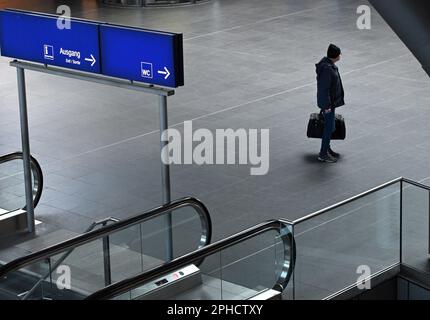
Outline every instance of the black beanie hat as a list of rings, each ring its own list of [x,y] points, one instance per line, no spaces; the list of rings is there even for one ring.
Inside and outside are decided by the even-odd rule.
[[[335,59],[341,54],[341,49],[335,45],[334,44],[330,44],[328,48],[327,55],[328,58]]]

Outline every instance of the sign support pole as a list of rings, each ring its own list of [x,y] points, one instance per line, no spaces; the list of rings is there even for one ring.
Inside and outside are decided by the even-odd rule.
[[[164,163],[163,159],[168,159],[168,154],[163,154],[168,152],[167,148],[164,148],[168,145],[168,141],[163,141],[163,132],[168,129],[167,96],[159,95],[160,127],[160,148],[161,162],[162,184],[162,190],[163,204],[169,204],[171,200],[170,167],[169,164]],[[173,245],[172,222],[172,217],[171,213],[167,213],[165,218],[166,222],[167,233],[166,242],[166,261],[170,261],[173,260]]]
[[[169,151],[163,147],[167,146],[169,141],[162,141],[161,136],[164,131],[168,129],[168,120],[167,97],[174,95],[175,91],[173,89],[159,88],[140,83],[130,83],[129,81],[118,79],[76,71],[62,69],[55,67],[49,67],[32,63],[14,61],[9,64],[17,68],[18,78],[19,106],[20,106],[21,124],[22,144],[24,163],[24,170],[26,186],[26,193],[28,225],[29,232],[33,232],[35,228],[32,188],[32,180],[30,168],[30,155],[29,136],[26,95],[25,80],[24,70],[29,70],[57,76],[86,81],[126,89],[153,94],[159,96],[160,138],[160,148],[161,152]],[[170,165],[165,163],[160,159],[161,164],[162,184],[162,196],[163,204],[167,204],[171,202]],[[166,228],[167,232],[166,239],[166,262],[173,259],[172,215],[170,213],[166,215]],[[163,158],[168,159],[167,155]]]
[[[17,67],[17,76],[18,86],[19,102],[21,133],[23,160],[24,177],[25,185],[26,206],[27,220],[27,224],[28,232],[32,233],[35,229],[35,223],[34,212],[32,179],[31,172],[30,155],[29,130],[28,122],[27,101],[26,95],[25,72],[23,68]]]

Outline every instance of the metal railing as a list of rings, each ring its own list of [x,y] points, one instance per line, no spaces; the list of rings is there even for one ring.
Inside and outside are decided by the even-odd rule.
[[[347,199],[325,208],[293,221],[292,223],[293,225],[308,220],[332,210],[345,205],[352,202],[369,195],[397,183],[407,182],[409,184],[414,185],[420,188],[430,191],[430,187],[420,183],[403,177],[399,177],[369,190]]]
[[[293,229],[298,225],[307,221],[311,222],[315,219],[323,216],[347,205],[355,202],[366,197],[393,186],[398,185],[399,189],[395,190],[384,197],[389,197],[394,195],[398,195],[398,220],[398,244],[398,258],[394,263],[387,265],[381,270],[373,273],[364,280],[370,282],[378,279],[378,284],[396,275],[401,269],[405,262],[403,259],[404,235],[404,231],[403,231],[405,223],[404,218],[404,193],[409,187],[414,186],[430,193],[430,186],[403,177],[399,177],[352,197],[328,207],[317,211],[301,218],[292,221]],[[357,283],[351,283],[323,298],[323,300],[351,298],[356,294],[360,294],[360,289],[357,289]],[[428,219],[430,224],[430,210]],[[299,234],[294,233],[296,239]],[[354,230],[347,230],[344,232],[350,232]],[[429,237],[429,249],[430,247],[430,235]],[[334,218],[327,223],[333,222]],[[327,222],[321,223],[319,224],[322,225]]]

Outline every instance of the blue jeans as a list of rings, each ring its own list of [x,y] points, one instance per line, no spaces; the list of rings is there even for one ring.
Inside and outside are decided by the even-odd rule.
[[[330,143],[332,134],[335,130],[335,113],[334,108],[331,112],[327,113],[326,114],[324,110],[323,112],[324,120],[324,129],[323,133],[322,140],[320,155],[322,156],[326,156],[330,147]]]

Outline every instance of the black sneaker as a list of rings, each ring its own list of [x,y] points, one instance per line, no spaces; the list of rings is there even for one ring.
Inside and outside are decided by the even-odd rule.
[[[337,161],[338,160],[329,154],[325,155],[327,156],[323,156],[319,155],[318,157],[318,161],[322,162],[331,163],[336,163]]]
[[[335,152],[330,148],[328,150],[328,154],[333,157],[337,159],[340,157],[340,154]]]

